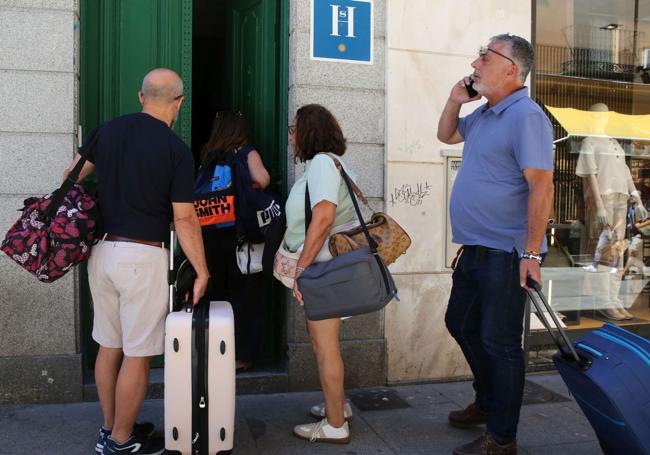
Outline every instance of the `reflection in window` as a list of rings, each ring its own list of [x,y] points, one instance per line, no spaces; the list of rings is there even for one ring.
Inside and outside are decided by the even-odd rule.
[[[650,223],[647,209],[650,201],[650,2],[635,0],[546,0],[536,2],[536,39],[537,61],[535,77],[535,99],[546,111],[553,123],[555,144],[555,197],[552,218],[548,229],[549,251],[544,267],[545,287],[552,305],[570,329],[590,329],[612,321],[625,325],[644,336],[650,336]]]

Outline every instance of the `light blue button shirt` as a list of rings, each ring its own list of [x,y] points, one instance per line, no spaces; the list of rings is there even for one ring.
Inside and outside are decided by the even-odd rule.
[[[450,211],[453,243],[467,245],[477,245],[509,251],[523,252],[526,244],[528,224],[527,219],[529,188],[522,171],[527,168],[553,171],[553,157],[552,144],[553,136],[551,123],[540,107],[528,95],[528,89],[524,87],[510,95],[491,108],[485,103],[469,115],[459,120],[459,131],[465,141],[461,166],[453,186],[450,203]],[[546,240],[541,251],[546,252]]]

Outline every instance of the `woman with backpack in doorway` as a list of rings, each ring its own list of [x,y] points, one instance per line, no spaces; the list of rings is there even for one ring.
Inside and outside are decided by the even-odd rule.
[[[266,297],[263,273],[243,274],[238,266],[236,252],[240,237],[236,220],[237,201],[235,193],[237,164],[245,161],[252,184],[264,189],[270,185],[270,176],[263,163],[260,153],[250,145],[250,131],[248,121],[239,112],[221,111],[216,114],[208,142],[203,146],[200,156],[201,165],[198,171],[194,195],[202,194],[195,204],[203,230],[203,237],[207,262],[212,281],[209,298],[213,300],[224,300],[230,302],[233,308],[235,323],[236,369],[249,369],[259,352],[263,327],[264,305]]]

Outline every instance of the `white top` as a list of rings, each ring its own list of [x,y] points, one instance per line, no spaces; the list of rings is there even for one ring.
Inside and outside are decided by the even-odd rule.
[[[586,177],[590,175],[596,175],[601,196],[612,193],[618,193],[629,194],[629,182],[631,179],[630,171],[625,161],[625,152],[616,139],[603,137],[587,137],[582,142],[580,148],[580,153],[576,168],[576,175],[582,177]]]

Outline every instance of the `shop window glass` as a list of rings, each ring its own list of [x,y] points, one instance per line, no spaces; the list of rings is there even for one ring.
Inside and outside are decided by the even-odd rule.
[[[544,288],[554,309],[574,335],[609,322],[619,324],[645,337],[650,335],[650,180],[650,0],[537,0],[536,5],[536,42],[535,99],[546,111],[553,124],[555,145],[555,198],[547,235],[549,250],[543,269]],[[534,313],[531,318],[533,351],[536,333],[543,334]]]

